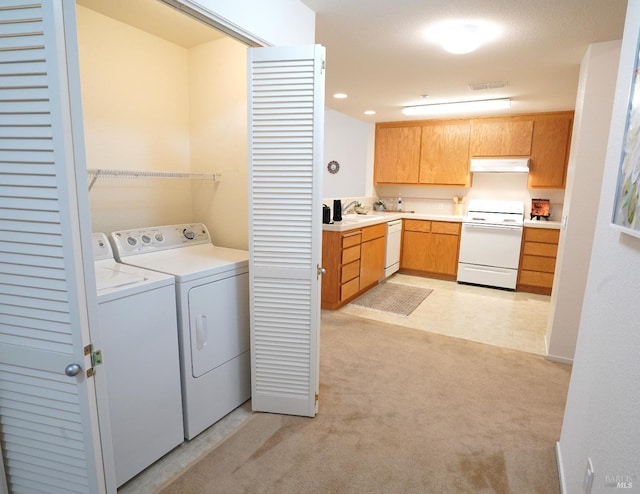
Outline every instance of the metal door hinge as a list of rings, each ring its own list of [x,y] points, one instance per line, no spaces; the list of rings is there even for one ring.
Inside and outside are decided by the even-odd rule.
[[[315,402],[317,403],[319,399],[319,393],[315,393]]]
[[[91,367],[86,370],[86,374],[87,378],[92,377],[95,373],[95,367],[102,364],[102,355],[101,350],[94,350],[92,343],[84,347],[84,356],[90,356],[91,363],[92,367]]]

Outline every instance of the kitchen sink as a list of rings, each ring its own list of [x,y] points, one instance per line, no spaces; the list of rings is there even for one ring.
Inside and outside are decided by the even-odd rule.
[[[379,218],[383,215],[373,214],[343,214],[342,217],[342,221],[351,222],[358,222],[370,220]]]

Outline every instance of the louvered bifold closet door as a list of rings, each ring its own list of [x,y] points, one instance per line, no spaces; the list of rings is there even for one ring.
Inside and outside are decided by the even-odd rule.
[[[321,258],[321,173],[324,117],[324,48],[320,46],[256,48],[249,51],[250,203],[251,346],[252,356],[252,405],[254,410],[314,417],[317,410],[317,397],[319,378],[319,270]]]
[[[65,375],[65,366],[76,363],[86,370],[88,358],[83,355],[84,340],[88,339],[88,322],[83,265],[88,259],[81,251],[79,236],[79,208],[86,208],[89,201],[76,194],[74,167],[75,159],[69,89],[68,50],[77,51],[77,45],[65,46],[65,33],[75,43],[75,3],[50,0],[41,3],[31,0],[3,0],[0,4],[0,440],[8,492],[16,494],[95,493],[105,491],[100,455],[92,439],[96,431],[95,396],[91,383],[81,371],[75,378]],[[91,230],[87,217],[84,231]],[[86,190],[86,177],[81,185]]]

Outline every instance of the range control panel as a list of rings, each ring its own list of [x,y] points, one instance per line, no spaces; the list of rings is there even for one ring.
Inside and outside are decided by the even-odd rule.
[[[110,238],[113,245],[113,249],[117,258],[146,253],[183,247],[193,245],[211,243],[210,235],[205,225],[200,223],[169,225],[112,232]]]

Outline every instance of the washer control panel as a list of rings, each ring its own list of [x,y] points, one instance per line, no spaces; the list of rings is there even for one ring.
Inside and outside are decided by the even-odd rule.
[[[211,243],[211,238],[205,225],[200,223],[170,225],[118,231],[111,233],[110,239],[117,258],[163,250],[172,249],[192,245]]]

